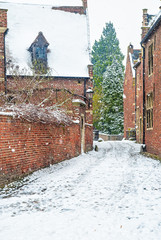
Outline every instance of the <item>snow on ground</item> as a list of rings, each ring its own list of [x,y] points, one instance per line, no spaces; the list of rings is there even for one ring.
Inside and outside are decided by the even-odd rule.
[[[99,147],[99,152],[91,152],[34,173],[20,182],[15,182],[1,191],[0,200],[0,239],[13,240],[52,240],[130,240],[159,240],[161,235],[161,162],[139,155],[140,145],[127,141],[121,142],[107,142],[97,143]]]

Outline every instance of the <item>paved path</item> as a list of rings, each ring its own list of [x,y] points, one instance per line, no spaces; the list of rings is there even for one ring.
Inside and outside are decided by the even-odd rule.
[[[11,240],[42,240],[61,240],[130,240],[161,240],[161,166],[160,162],[144,157],[139,154],[140,146],[131,142],[121,141],[123,142],[107,142],[99,143],[99,151],[86,154],[39,171],[26,178],[21,182],[15,183],[0,192],[0,239]]]

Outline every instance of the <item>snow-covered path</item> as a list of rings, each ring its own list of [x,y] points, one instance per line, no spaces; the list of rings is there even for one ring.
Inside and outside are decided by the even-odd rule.
[[[140,145],[127,141],[121,142],[105,142],[99,143],[99,151],[89,153],[36,172],[22,181],[10,185],[10,188],[6,188],[0,192],[0,239],[11,240],[97,240],[161,240],[161,162],[139,155]]]

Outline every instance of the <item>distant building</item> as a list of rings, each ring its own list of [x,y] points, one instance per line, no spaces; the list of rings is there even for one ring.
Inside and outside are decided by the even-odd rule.
[[[128,90],[126,87],[126,80],[130,85],[131,79],[130,77],[125,77],[125,81],[124,94],[127,95],[126,101],[128,101],[124,103],[124,109],[125,119],[127,119],[125,123],[125,133],[128,127],[128,123],[131,128],[130,121],[131,117],[126,109],[126,105],[129,100],[130,104],[129,109],[132,109],[131,112],[134,110],[133,105],[135,105],[135,123],[136,137],[137,141],[146,145],[146,150],[150,153],[155,154],[161,156],[161,91],[161,11],[156,15],[149,15],[147,9],[143,9],[142,35],[141,44],[142,50],[142,54],[140,58],[133,65],[135,72],[135,86],[132,92],[130,89],[130,94],[128,95]],[[131,102],[131,97],[133,100],[135,95],[135,101]],[[127,63],[126,69],[129,65],[129,61]],[[129,122],[128,120],[129,115]]]
[[[127,138],[128,138],[130,131],[133,131],[135,128],[135,120],[136,122],[135,115],[135,90],[136,92],[135,85],[136,78],[135,74],[134,65],[139,57],[139,55],[141,51],[137,49],[133,49],[133,45],[131,43],[128,47],[127,56],[125,73],[124,88],[124,137]]]

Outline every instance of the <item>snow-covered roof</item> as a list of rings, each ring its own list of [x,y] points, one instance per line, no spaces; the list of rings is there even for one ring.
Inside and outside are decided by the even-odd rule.
[[[133,78],[135,77],[135,71],[133,67],[134,65],[132,57],[132,54],[130,52],[129,55],[131,67]]]
[[[136,63],[136,61],[139,61],[139,55],[141,51],[142,50],[136,49],[134,49],[132,54],[130,51],[129,54],[130,62],[132,71],[133,79],[135,76],[135,72],[134,68],[133,68]]]
[[[152,27],[154,25],[161,15],[161,11],[159,11],[159,13],[155,15],[150,15],[152,16],[151,21],[149,21],[148,27]]]
[[[74,99],[73,98],[72,103],[85,105],[87,104],[82,100],[80,99]]]
[[[8,9],[8,28],[9,30],[6,36],[6,53],[7,61],[11,59],[15,66],[18,66],[22,75],[29,75],[33,73],[30,71],[31,61],[30,53],[28,49],[41,31],[49,44],[48,59],[48,65],[51,71],[51,76],[88,77],[88,70],[87,66],[89,63],[89,52],[87,20],[87,16],[84,14],[78,14],[51,9],[53,6],[59,3],[65,5],[76,3],[77,5],[83,2],[79,0],[11,0],[7,0],[13,3],[11,3],[0,1],[0,8],[4,9]],[[49,5],[39,4],[29,4],[15,3],[13,2],[42,3],[50,4]],[[9,70],[7,74],[11,73]]]
[[[149,28],[149,30],[141,42],[141,44],[147,41],[150,36],[155,30],[159,25],[161,21],[161,9],[158,14],[152,17],[150,22],[149,23],[147,27]]]
[[[5,0],[7,1],[2,0],[1,2],[17,3],[24,4],[36,4],[40,5],[38,4],[57,6],[82,6],[82,0]]]

